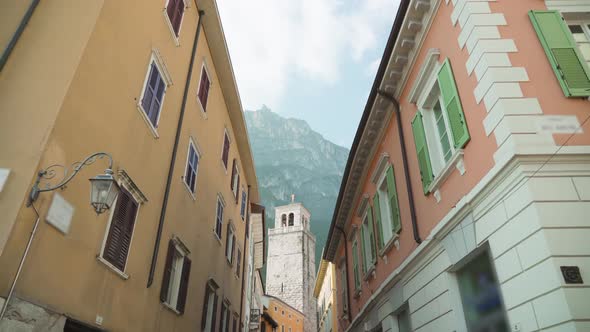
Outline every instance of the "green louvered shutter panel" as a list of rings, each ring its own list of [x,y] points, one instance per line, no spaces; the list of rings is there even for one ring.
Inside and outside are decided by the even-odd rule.
[[[363,272],[366,273],[368,269],[367,263],[366,250],[366,244],[367,246],[365,239],[365,228],[362,224],[360,228],[361,230],[361,244],[362,258],[362,262]]]
[[[354,279],[355,289],[359,289],[360,287],[360,281],[358,263],[358,246],[356,241],[355,241],[352,246],[353,256],[353,267]]]
[[[401,220],[399,211],[399,207],[393,166],[389,166],[387,170],[386,176],[388,195],[389,202],[391,210],[391,215],[392,219],[391,221],[392,225],[392,229],[394,233],[399,233],[401,230]]]
[[[381,213],[379,199],[379,191],[377,191],[373,198],[373,204],[374,218],[377,229],[378,235],[378,247],[380,250],[383,249],[384,244],[383,231],[381,216]]]
[[[446,110],[451,130],[455,149],[459,149],[463,148],[470,138],[457,88],[451,66],[449,59],[447,58],[443,64],[438,74],[438,81],[445,109]]]
[[[428,188],[432,182],[434,178],[428,149],[424,128],[422,117],[422,113],[418,112],[412,121],[412,126],[416,150],[420,171],[424,194],[428,194]]]
[[[578,49],[571,33],[568,27],[558,11],[530,11],[529,16],[536,32],[563,91],[566,97],[586,97],[590,96],[590,71]]]
[[[369,206],[367,214],[368,220],[367,226],[369,234],[369,241],[371,257],[371,263],[373,266],[376,262],[376,247],[373,224],[373,211],[371,207]]]

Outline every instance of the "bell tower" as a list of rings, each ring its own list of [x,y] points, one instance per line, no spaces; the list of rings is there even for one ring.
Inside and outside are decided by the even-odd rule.
[[[275,207],[275,224],[273,229],[269,229],[268,236],[268,250],[266,282],[266,289],[268,294],[279,298],[304,314],[304,331],[311,332],[316,330],[316,302],[313,296],[313,290],[315,283],[315,236],[311,233],[310,224],[311,213],[300,203],[296,203],[293,194],[289,205]]]

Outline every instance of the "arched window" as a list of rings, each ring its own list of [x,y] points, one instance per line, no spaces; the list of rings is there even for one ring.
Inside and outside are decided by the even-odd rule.
[[[289,220],[288,224],[289,226],[293,226],[294,224],[294,213],[290,213],[289,216]]]
[[[281,226],[284,227],[285,227],[287,222],[286,219],[286,214],[282,214],[281,219]]]

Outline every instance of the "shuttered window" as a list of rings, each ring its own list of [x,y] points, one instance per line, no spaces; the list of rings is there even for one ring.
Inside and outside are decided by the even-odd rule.
[[[377,241],[379,249],[383,249],[385,243],[384,242],[384,231],[382,223],[381,209],[379,201],[379,191],[377,191],[377,192],[373,198],[373,205],[374,219],[377,229],[378,237]]]
[[[222,161],[225,168],[226,170],[228,167],[228,160],[229,154],[230,142],[229,137],[226,131],[224,133],[224,138],[222,152]]]
[[[460,149],[464,147],[466,143],[470,140],[470,136],[464,116],[464,114],[449,58],[447,58],[438,73],[438,82],[440,90],[442,103],[446,112],[452,138],[454,149]],[[442,146],[443,154],[445,153],[445,143],[441,142]],[[444,118],[442,118],[442,112],[439,107],[442,123],[444,123]],[[444,161],[449,161],[446,157]],[[439,127],[438,122],[436,127]],[[441,141],[443,140],[441,135]]]
[[[342,296],[341,301],[343,310],[343,314],[346,314],[348,309],[348,289],[349,287],[347,279],[347,273],[346,264],[343,264],[341,268],[341,282]]]
[[[358,290],[360,289],[360,278],[359,269],[358,262],[359,264],[358,251],[358,242],[355,240],[352,245],[353,265],[353,269],[354,279],[355,289]]]
[[[218,297],[215,291],[208,282],[205,289],[205,297],[203,303],[203,307],[201,321],[201,330],[204,332],[215,332],[216,318]]]
[[[216,217],[215,232],[218,238],[221,240],[222,236],[222,226],[223,220],[224,206],[222,201],[220,197],[219,196],[217,200]]]
[[[155,62],[153,60],[150,66],[149,73],[145,86],[141,102],[141,108],[145,113],[149,121],[154,128],[157,128],[163,100],[166,88],[166,84]]]
[[[189,147],[187,159],[187,162],[184,179],[185,183],[193,195],[196,190],[196,180],[199,160],[199,156],[195,147],[192,141],[189,141]]]
[[[138,204],[127,190],[122,186],[116,202],[115,209],[112,216],[106,241],[103,252],[103,258],[119,270],[123,272],[125,268],[130,246],[138,209]]]
[[[178,37],[185,7],[184,6],[184,0],[169,0],[166,8],[167,14],[169,20],[173,30],[176,37]]]
[[[424,194],[428,194],[428,189],[434,178],[428,149],[424,127],[422,114],[418,112],[412,121],[412,126],[414,139],[418,161],[423,188]]]
[[[178,248],[178,247],[174,240],[170,240],[169,243],[160,296],[160,300],[181,314],[184,313],[188,289],[188,285],[190,274],[191,264],[191,260],[187,257],[185,252]]]
[[[533,11],[529,11],[529,16],[542,46],[544,49],[553,70],[566,97],[586,97],[590,96],[590,71],[582,54],[577,46],[570,30],[564,21],[559,11]]]
[[[236,237],[233,228],[229,223],[227,229],[226,248],[226,252],[225,252],[227,260],[230,264],[233,264],[234,248],[235,250],[236,241]]]
[[[240,180],[237,161],[234,157],[232,165],[232,172],[230,186],[236,202],[236,205],[238,202],[238,196]]]
[[[242,199],[241,203],[240,214],[243,221],[245,219],[246,209],[247,198],[247,194],[245,190],[242,190]]]
[[[387,185],[388,201],[390,209],[391,217],[391,223],[392,229],[394,233],[401,233],[401,218],[399,210],[399,204],[398,199],[395,179],[394,170],[391,164],[386,171],[386,181]]]
[[[237,250],[237,258],[236,271],[236,275],[239,279],[240,277],[241,271],[241,267],[242,255],[241,250],[239,247]]]
[[[202,67],[202,68],[198,91],[197,96],[203,111],[206,112],[207,108],[207,104],[209,91],[210,87],[210,80],[207,72],[204,65],[203,67]]]
[[[232,332],[238,332],[237,329],[237,314],[234,314],[233,321],[233,325]]]

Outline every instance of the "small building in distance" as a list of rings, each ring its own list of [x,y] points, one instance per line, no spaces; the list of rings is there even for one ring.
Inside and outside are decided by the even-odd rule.
[[[304,314],[300,311],[278,298],[273,296],[266,295],[262,297],[264,308],[263,322],[261,324],[261,332],[304,332]]]
[[[337,303],[339,299],[343,302],[340,304],[347,308],[346,299],[347,298],[337,299],[336,294],[335,265],[327,260],[322,260],[319,267],[315,283],[313,296],[317,299],[317,332],[329,332],[338,331],[338,323],[337,316],[338,312]]]

